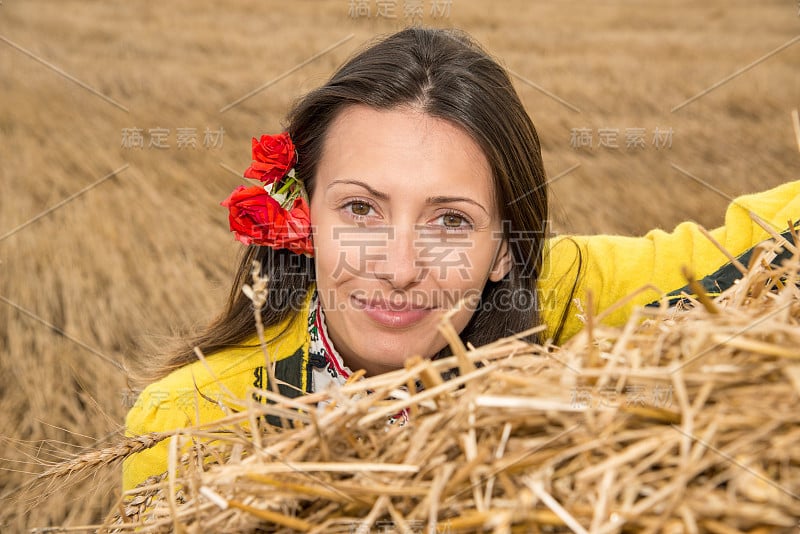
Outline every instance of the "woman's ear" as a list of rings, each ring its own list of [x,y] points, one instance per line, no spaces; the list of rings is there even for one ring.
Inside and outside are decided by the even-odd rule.
[[[491,271],[490,270],[489,279],[493,282],[498,282],[501,280],[510,272],[512,264],[512,257],[506,240],[504,239],[500,245],[497,256]]]

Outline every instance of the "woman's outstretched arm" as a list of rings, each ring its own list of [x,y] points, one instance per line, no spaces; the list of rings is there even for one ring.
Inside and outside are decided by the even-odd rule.
[[[577,315],[581,312],[574,302],[575,298],[586,306],[587,294],[591,289],[596,312],[601,311],[648,284],[659,288],[641,292],[626,305],[610,314],[604,324],[623,324],[634,306],[647,304],[670,292],[687,285],[682,270],[686,266],[699,279],[717,271],[730,260],[692,221],[679,224],[671,233],[656,228],[641,237],[607,235],[587,236],[559,236],[550,240],[546,249],[542,275],[539,282],[543,320],[548,324],[548,332],[553,338],[558,332],[562,317],[564,321],[557,341],[562,342],[579,331],[583,324]],[[793,181],[763,192],[739,197],[730,203],[725,214],[724,225],[710,231],[711,236],[734,257],[742,255],[760,242],[769,238],[770,234],[749,216],[752,211],[778,233],[787,231],[790,219],[796,224],[800,216],[800,181]]]

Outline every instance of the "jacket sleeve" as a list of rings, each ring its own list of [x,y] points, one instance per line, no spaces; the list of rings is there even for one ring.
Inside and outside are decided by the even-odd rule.
[[[579,316],[581,310],[575,303],[575,298],[585,306],[588,291],[592,292],[595,311],[600,312],[637,290],[650,285],[625,305],[608,316],[604,324],[617,325],[624,324],[634,307],[644,305],[686,284],[681,268],[686,265],[698,279],[712,273],[728,262],[727,258],[699,229],[698,225],[692,222],[680,223],[671,233],[656,228],[640,238],[611,235],[583,236],[561,236],[551,239],[546,246],[542,271],[538,284],[542,318],[548,326],[547,334],[558,342],[562,342],[579,331],[583,324]],[[709,232],[732,256],[740,256],[771,235],[750,218],[751,211],[780,233],[787,229],[790,221],[796,222],[800,215],[800,181],[793,181],[761,193],[742,196],[732,201],[726,210],[724,225]]]
[[[190,374],[198,366],[189,366],[152,384],[142,391],[133,407],[129,411],[126,418],[126,436],[136,436],[157,432],[168,432],[224,417],[227,413],[222,407],[223,401],[227,396],[224,389],[212,384],[199,388],[195,387],[196,382]],[[129,456],[123,463],[123,490],[131,489],[151,476],[163,473],[167,470],[169,439],[157,443],[154,447]]]
[[[131,437],[156,432],[167,432],[213,422],[242,409],[250,401],[267,402],[256,390],[270,389],[265,356],[258,343],[258,337],[252,337],[241,346],[223,350],[207,357],[205,362],[196,361],[177,369],[165,377],[151,384],[141,392],[135,404],[129,411],[126,418],[126,434]],[[267,328],[267,350],[269,358],[274,363],[279,392],[286,397],[295,397],[308,390],[308,337],[305,314],[302,320],[292,320],[288,329],[285,323]],[[163,474],[167,469],[169,440],[164,440],[153,447],[131,455],[123,462],[123,490],[130,490],[151,476]],[[276,424],[271,416],[266,417],[267,422]]]

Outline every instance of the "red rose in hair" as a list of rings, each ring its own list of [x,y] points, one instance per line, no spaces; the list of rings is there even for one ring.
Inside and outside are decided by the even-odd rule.
[[[310,222],[308,205],[302,197],[295,198],[291,210],[285,209],[261,187],[256,186],[250,187],[238,186],[233,192],[221,205],[228,208],[230,228],[235,234],[236,239],[247,245],[253,244],[272,247],[276,249],[285,248],[296,253],[312,255],[313,249],[310,233]]]
[[[295,162],[295,148],[288,133],[284,133],[273,136],[263,134],[259,141],[252,137],[252,164],[244,173],[244,177],[256,179],[269,184],[281,179],[293,166]]]
[[[288,249],[293,252],[309,256],[313,256],[313,245],[311,237],[310,211],[307,203],[304,198],[299,197],[294,200],[292,208],[288,211],[282,210],[286,217],[285,222],[275,240],[277,246]]]

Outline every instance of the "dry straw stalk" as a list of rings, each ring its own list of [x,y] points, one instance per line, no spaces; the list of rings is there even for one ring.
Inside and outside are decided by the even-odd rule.
[[[105,528],[115,532],[264,532],[474,532],[796,532],[800,515],[800,324],[800,297],[797,284],[798,254],[780,266],[755,261],[738,284],[713,299],[699,291],[693,306],[638,309],[625,328],[609,328],[595,317],[592,326],[561,347],[531,345],[510,337],[483,347],[466,349],[444,324],[442,332],[453,344],[454,357],[437,361],[412,360],[404,370],[352,382],[334,391],[289,400],[265,391],[274,404],[253,406],[213,427],[180,430],[168,474],[127,493],[123,506],[111,514]],[[248,423],[270,413],[290,421],[287,429],[263,431],[255,439]],[[412,414],[406,426],[389,425],[388,417],[405,408]],[[459,369],[458,378],[443,380],[443,371]],[[333,400],[325,410],[317,410],[318,400]]]

